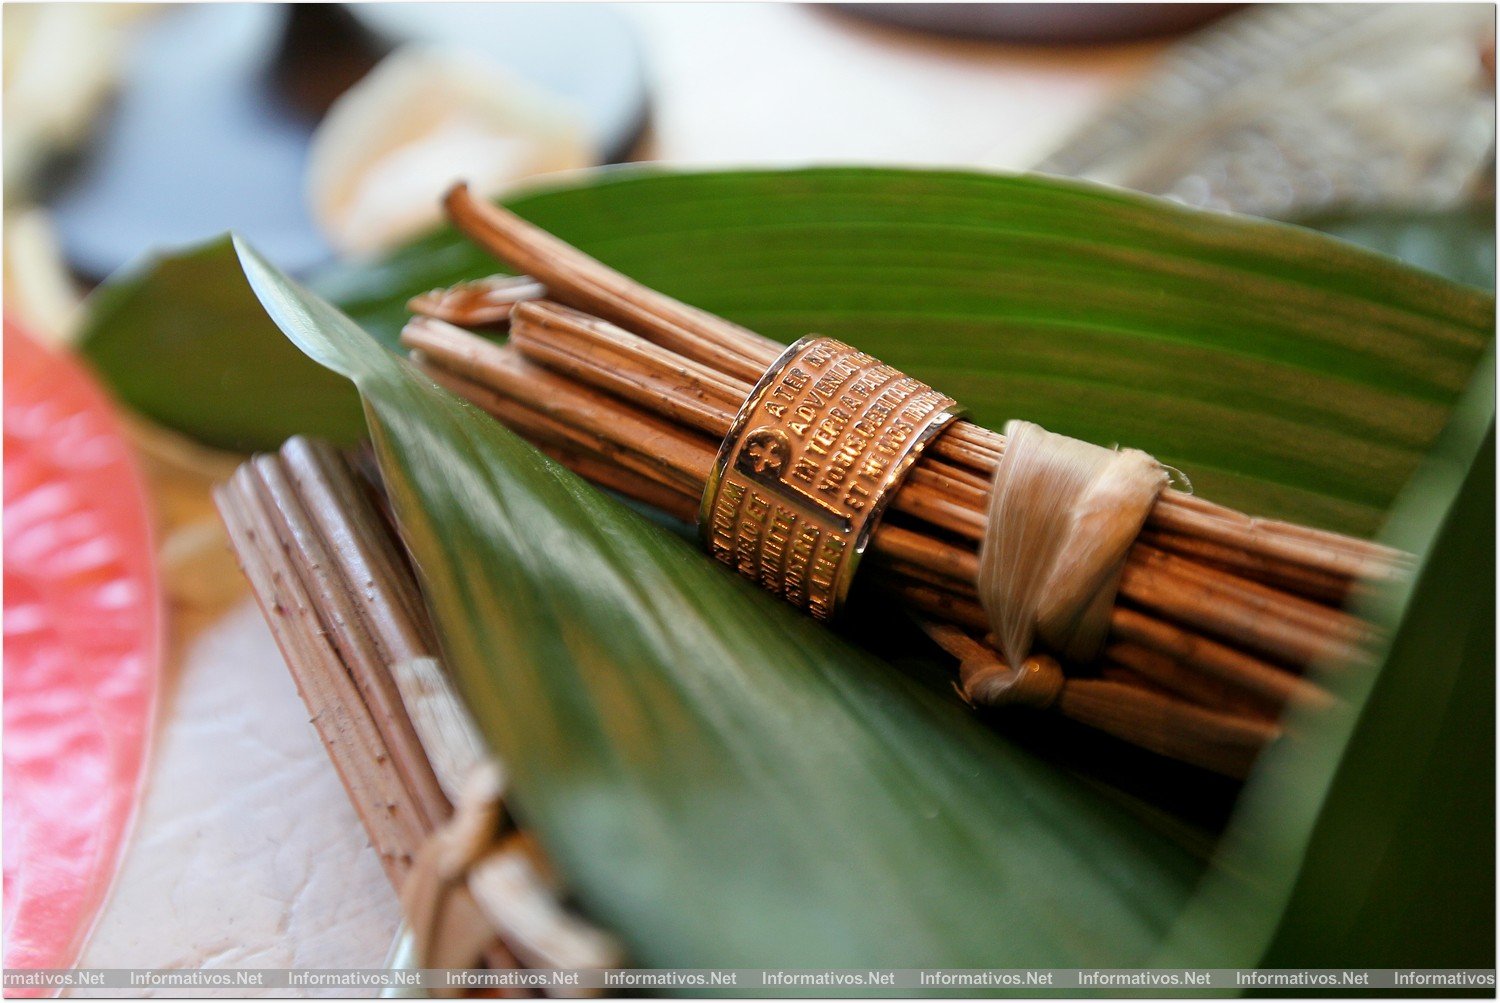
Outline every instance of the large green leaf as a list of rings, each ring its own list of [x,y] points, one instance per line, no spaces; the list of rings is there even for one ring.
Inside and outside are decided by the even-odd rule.
[[[1379,677],[1352,675],[1342,681],[1341,694],[1350,709],[1348,736],[1338,727],[1306,728],[1313,748],[1282,753],[1337,764],[1266,964],[1287,967],[1333,962],[1349,966],[1495,967],[1495,759],[1483,750],[1495,748],[1495,370],[1492,356],[1419,475],[1398,501],[1385,534],[1388,541],[1427,558],[1407,594],[1384,596],[1371,615],[1401,626]],[[1265,771],[1271,805],[1313,790],[1307,770],[1276,770],[1274,759]],[[1256,821],[1263,831],[1285,823],[1265,810]]]
[[[1496,258],[1495,202],[1491,199],[1440,212],[1413,212],[1391,211],[1316,217],[1301,222],[1305,225],[1378,251],[1461,282],[1494,291]]]
[[[365,433],[357,398],[343,379],[312,363],[277,332],[242,277],[231,241],[226,237],[184,251],[157,256],[106,283],[91,297],[81,348],[119,397],[147,416],[218,448],[235,449],[270,448],[298,430],[340,442],[354,442]]]
[[[991,427],[1018,415],[1087,440],[1135,444],[1188,471],[1201,493],[1248,509],[1370,533],[1437,433],[1488,337],[1494,300],[1361,249],[1287,226],[1194,212],[1131,193],[1053,179],[870,169],[671,175],[626,172],[584,187],[536,193],[512,202],[517,211],[646,284],[787,342],[811,331],[845,338],[951,392]],[[322,287],[378,334],[398,327],[403,310],[390,293],[395,276],[411,273],[420,287],[446,283],[495,267],[481,253],[446,232],[419,243],[379,268],[325,277]]]
[[[1287,967],[1489,968],[1495,960],[1495,637],[1495,441],[1494,356],[1481,366],[1458,413],[1396,505],[1383,535],[1388,542],[1425,557],[1413,581],[1370,599],[1366,614],[1398,627],[1380,674],[1332,674],[1324,681],[1342,700],[1334,712],[1289,722],[1289,738],[1264,757],[1222,847],[1220,866],[1181,921],[1161,964]]]
[[[1244,508],[1357,532],[1372,532],[1438,432],[1490,333],[1493,299],[1344,243],[1285,226],[1200,213],[1120,191],[1042,178],[878,169],[689,174],[619,170],[515,198],[511,207],[635,278],[785,341],[813,331],[846,338],[933,382],[962,400],[979,420],[993,426],[1018,415],[1090,440],[1138,445],[1189,472],[1201,493]],[[494,271],[497,264],[449,231],[441,231],[383,262],[356,264],[316,278],[313,285],[381,339],[393,343],[412,293]],[[133,404],[197,394],[207,409],[235,410],[261,429],[245,443],[268,448],[295,431],[323,431],[284,420],[274,398],[232,396],[212,369],[179,370],[137,361],[159,383],[152,393],[126,393]],[[148,325],[106,309],[97,313],[86,345],[98,360],[95,338],[127,340],[145,360],[161,356]],[[208,325],[211,313],[196,315],[214,337],[262,342],[274,334],[237,316]],[[125,350],[100,363],[112,375]]]
[[[279,326],[313,358],[353,379],[362,394],[385,483],[439,629],[446,657],[486,735],[512,771],[516,804],[591,913],[622,935],[642,964],[668,966],[1054,966],[1140,963],[1163,935],[1199,872],[1195,858],[1100,795],[996,737],[951,701],[944,701],[696,553],[690,545],[600,494],[473,408],[440,390],[334,309],[244,249],[249,280]]]
[[[1346,693],[1346,717],[1311,724],[1314,741],[1288,743],[1255,779],[1229,833],[1233,860],[1184,914],[1160,958],[1207,959],[1322,958],[1351,944],[1392,944],[1410,914],[1435,922],[1418,942],[1472,944],[1491,916],[1456,874],[1470,852],[1493,839],[1493,785],[1468,778],[1493,752],[1483,639],[1493,643],[1493,620],[1458,540],[1493,550],[1493,536],[1475,535],[1472,496],[1445,522],[1469,461],[1432,445],[1492,335],[1493,298],[1311,232],[1190,211],[1129,194],[1044,179],[875,169],[685,175],[612,173],[513,200],[516,209],[634,277],[786,340],[815,329],[857,342],[952,391],[989,424],[1020,414],[1083,437],[1140,445],[1187,469],[1203,494],[1244,507],[1361,532],[1377,527],[1407,484],[1424,489],[1422,529],[1402,541],[1432,555],[1413,597],[1389,596],[1381,617],[1404,624],[1393,658],[1366,705],[1363,688]],[[320,318],[341,335],[320,353],[389,399],[373,413],[389,474],[401,468],[409,533],[433,555],[422,566],[439,613],[457,631],[474,631],[464,651],[495,660],[494,677],[470,672],[468,685],[501,750],[537,745],[537,798],[557,773],[579,781],[555,795],[573,805],[542,825],[592,905],[669,953],[697,915],[676,894],[746,894],[772,855],[752,855],[740,814],[687,829],[705,848],[660,844],[678,867],[643,864],[641,885],[591,870],[610,854],[583,804],[610,803],[648,832],[673,810],[715,805],[689,768],[612,752],[627,739],[678,745],[652,730],[689,723],[688,754],[722,756],[761,785],[730,787],[770,801],[765,829],[803,819],[811,786],[759,768],[804,758],[745,738],[811,691],[836,704],[831,735],[863,753],[858,771],[873,787],[889,779],[862,757],[893,742],[876,765],[909,755],[936,729],[963,729],[939,740],[984,750],[973,763],[1006,791],[997,821],[967,811],[948,836],[991,822],[1007,829],[1001,859],[985,863],[1023,886],[981,906],[971,888],[917,890],[900,866],[890,872],[920,910],[957,909],[978,925],[999,914],[1010,924],[982,964],[1033,964],[1068,950],[1095,966],[1155,944],[1192,865],[1146,852],[1135,824],[1019,749],[992,745],[930,695],[892,675],[889,664],[940,678],[931,657],[881,641],[881,659],[855,654],[735,583],[704,600],[709,563],[662,541],[480,419],[443,401],[328,315]],[[495,270],[493,262],[444,231],[381,263],[352,266],[314,281],[379,340],[391,344],[409,293]],[[860,939],[885,927],[841,910],[899,894],[884,887],[834,893],[822,881],[886,880],[886,871],[857,859],[832,866],[810,833],[766,897],[814,874],[824,939],[895,965],[904,959]],[[1004,729],[1065,758],[1092,740],[1050,718],[1007,717]],[[244,427],[268,446],[294,431],[274,407],[221,394],[215,403],[252,417]],[[279,336],[268,323],[228,318],[205,296],[184,323],[251,339]],[[896,838],[921,796],[885,791],[874,840]],[[738,645],[787,659],[796,671],[704,661]],[[1160,785],[1154,767],[1117,749],[1104,759],[1116,779]],[[687,584],[691,637],[665,634],[672,583]],[[1092,915],[1096,897],[1117,907],[1085,937],[1056,903]],[[655,698],[681,692],[718,710],[659,715]],[[1077,810],[1098,824],[1076,845],[1049,831]],[[1357,921],[1330,923],[1332,890],[1360,897]],[[450,523],[476,506],[478,540],[444,541]],[[671,781],[635,805],[634,769]],[[1367,827],[1374,813],[1384,842],[1373,849],[1346,835]],[[631,716],[594,714],[595,700],[648,708]],[[648,554],[662,572],[627,580],[625,567]],[[1414,882],[1428,881],[1442,915],[1423,913]],[[1054,880],[1046,847],[1080,855]],[[450,596],[484,587],[499,593],[467,609]],[[747,897],[767,926],[784,919],[763,897]],[[1442,636],[1444,603],[1469,633]],[[1191,815],[1197,795],[1157,799]],[[1115,858],[1136,860],[1126,871],[1093,872]],[[671,880],[653,906],[646,884]],[[751,632],[744,617],[778,626]],[[798,923],[781,933],[813,937]]]

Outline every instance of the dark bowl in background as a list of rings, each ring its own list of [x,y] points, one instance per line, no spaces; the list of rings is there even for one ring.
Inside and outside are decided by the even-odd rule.
[[[1091,43],[1121,41],[1168,35],[1196,28],[1240,7],[1244,4],[1098,3],[851,3],[835,5],[844,13],[882,23],[952,36],[1030,43]]]

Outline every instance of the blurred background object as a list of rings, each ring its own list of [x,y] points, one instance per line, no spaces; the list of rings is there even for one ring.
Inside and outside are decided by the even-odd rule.
[[[849,3],[838,5],[849,14],[893,25],[958,36],[1043,44],[1114,42],[1170,35],[1202,25],[1242,5],[1238,4],[1168,3]]]
[[[140,4],[7,4],[3,9],[3,130],[5,199],[8,203],[30,196],[41,169],[51,156],[83,140],[100,106],[113,88],[129,25],[143,14]]]
[[[1493,191],[1495,88],[1493,65],[1494,6],[1479,4],[1273,4],[1251,7],[1171,49],[1155,72],[1130,97],[1107,109],[1037,167],[1043,172],[1078,176],[1171,197],[1190,205],[1284,219],[1298,219],[1336,210],[1443,210]]]
[[[4,322],[4,714],[3,780],[4,966],[10,968],[67,968],[74,964],[115,875],[142,788],[161,673],[162,605],[145,484],[113,403],[78,358],[37,343],[8,315]]]
[[[338,252],[373,251],[434,221],[432,193],[461,174],[489,193],[533,175],[636,156],[690,163],[868,160],[1039,170],[1119,184],[1201,206],[1302,221],[1330,215],[1446,210],[1491,199],[1494,150],[1493,8],[1471,4],[847,4],[836,9],[764,4],[397,4],[184,6],[45,4],[6,7],[5,132],[6,202],[45,200],[54,210],[51,226],[73,272],[94,282],[150,247],[181,245],[238,227],[289,267],[305,269]],[[1176,45],[1140,40],[1209,24]],[[657,98],[645,144],[648,76]],[[47,239],[45,221],[29,224],[27,240]]]
[[[575,104],[532,86],[499,66],[460,49],[410,44],[396,50],[335,101],[312,136],[307,169],[309,206],[322,232],[340,254],[369,253],[388,248],[436,224],[441,196],[451,185],[457,164],[478,190],[494,196],[518,178],[587,166],[597,159]]]
[[[4,281],[6,313],[42,341],[67,344],[76,333],[82,310],[83,292],[65,267],[49,213],[38,206],[7,207],[4,235]]]
[[[453,75],[472,65],[466,79],[485,83],[448,91],[464,111],[469,140],[443,146],[449,170],[492,179],[510,169],[509,181],[540,168],[599,162],[623,155],[644,120],[645,89],[632,33],[616,11],[606,6],[525,4],[318,5],[191,4],[158,9],[121,54],[115,101],[68,169],[51,176],[48,194],[68,261],[83,277],[98,280],[149,248],[203,240],[235,227],[291,268],[305,269],[330,258],[330,249],[302,195],[312,132],[337,98],[389,54],[411,44],[465,54],[452,60]],[[419,140],[419,118],[432,114],[432,102],[407,96],[381,139],[351,146],[346,128],[323,146],[342,146],[338,176],[351,184],[353,155],[389,158],[393,148]],[[411,157],[402,172],[385,163],[391,202],[411,178]],[[480,88],[491,90],[487,114],[477,114],[471,95]],[[377,184],[382,170],[361,174],[361,185]],[[456,79],[448,76],[426,82],[430,91]],[[581,137],[562,138],[575,117]],[[434,129],[453,128],[453,119],[424,123]],[[418,184],[409,205],[431,194]],[[381,74],[389,100],[392,73]],[[527,144],[550,152],[521,152]]]
[[[653,85],[652,128],[642,156],[683,165],[870,163],[1026,170],[1155,63],[1164,43],[1150,40],[1094,46],[1017,44],[942,36],[851,16],[842,8],[818,5],[749,3],[626,4],[628,14],[639,29]]]

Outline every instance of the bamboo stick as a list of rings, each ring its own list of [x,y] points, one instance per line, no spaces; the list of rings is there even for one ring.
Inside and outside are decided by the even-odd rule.
[[[1231,776],[1244,777],[1260,751],[1280,734],[1277,726],[1261,708],[1229,713],[1179,698],[1168,687],[1202,687],[1191,674],[1173,674],[1173,668],[1147,656],[1140,664],[1151,673],[1144,681],[1132,668],[1105,663],[1099,679],[1064,678],[1054,691],[1045,682],[1031,694],[1074,720],[1141,746]],[[959,660],[966,694],[974,694],[996,675],[1009,675],[1016,686],[1015,674],[999,662],[993,649],[951,625],[919,618],[920,625],[939,646]],[[1023,670],[1039,671],[1029,663]]]
[[[305,441],[292,440],[281,456],[262,455],[251,460],[266,511],[276,523],[277,537],[295,549],[304,582],[322,619],[337,626],[328,636],[362,694],[420,814],[422,829],[431,830],[449,814],[448,804],[405,711],[398,688],[385,666],[432,651],[395,602],[386,603],[378,593],[352,591],[344,574],[370,576],[370,558],[360,534],[344,534],[337,555],[324,531],[330,522],[343,521],[321,479],[309,475],[314,462]]]
[[[603,452],[624,458],[690,491],[706,482],[713,459],[712,450],[705,451],[700,440],[669,421],[637,411],[602,406],[598,395],[531,363],[514,352],[439,321],[423,318],[411,321],[402,332],[403,343],[431,358],[442,358],[444,367],[548,418],[589,435]]]
[[[329,446],[294,438],[278,454],[258,456],[240,467],[215,494],[231,540],[337,770],[395,888],[403,889],[427,837],[446,821],[464,778],[490,757],[439,664],[434,635],[414,579],[369,491],[356,480],[346,463]],[[444,906],[445,929],[488,923],[508,936],[484,952],[492,965],[543,967],[614,967],[622,956],[615,942],[561,906],[555,883],[531,841],[510,838],[497,844]],[[524,901],[512,894],[521,886],[532,890]]]
[[[503,328],[509,321],[515,306],[528,300],[540,298],[546,294],[545,287],[528,276],[491,276],[451,287],[435,289],[411,299],[408,303],[409,311],[443,320],[470,329]]]
[[[1139,744],[1163,755],[1193,763],[1229,776],[1244,777],[1263,748],[1280,735],[1276,725],[1256,718],[1214,711],[1177,699],[1143,696],[1131,687],[1114,681],[1083,679],[1069,684],[1059,701],[1059,709],[1070,718],[1112,734],[1128,734]]]
[[[582,392],[577,385],[549,380],[516,356],[518,351],[537,359],[530,347],[543,337],[531,316],[554,317],[546,304],[534,303],[517,312],[517,348],[498,345],[431,319],[417,318],[403,334],[403,342],[418,351],[440,381],[445,368],[490,392],[480,395],[469,386],[456,388],[505,421],[536,431],[540,414],[585,435],[589,447],[690,498],[702,492],[716,447],[707,435],[686,434],[658,412],[647,412],[667,392],[659,385],[636,397],[642,407],[598,391]],[[1352,618],[1212,568],[1202,568],[1147,546],[1134,549],[1121,584],[1122,596],[1168,616],[1200,626],[1210,622],[1221,634],[1262,654],[1294,664],[1344,657],[1349,647],[1368,640]],[[971,585],[977,576],[977,557],[966,559],[983,532],[983,515],[942,492],[939,482],[951,468],[943,466],[897,492],[891,507],[961,539],[963,548],[908,531],[891,544],[893,523],[882,524],[873,536],[872,551],[960,578]],[[491,395],[546,410],[522,417]],[[651,373],[630,365],[619,370],[637,388]],[[581,330],[570,311],[564,321],[575,333]],[[597,336],[603,328],[589,324],[588,334]],[[1325,621],[1334,636],[1322,637]],[[547,433],[555,438],[561,433],[556,426]]]
[[[1187,557],[1245,578],[1271,585],[1282,590],[1311,598],[1329,606],[1342,606],[1355,596],[1367,593],[1369,583],[1320,570],[1269,559],[1264,556],[1188,534],[1166,531],[1153,527],[1146,527],[1138,538],[1140,542],[1162,551]]]
[[[511,342],[528,358],[654,412],[682,420],[718,441],[725,436],[750,385],[692,362],[602,320],[546,301],[537,301],[520,306],[512,320]],[[1310,583],[1329,594],[1356,578],[1388,577],[1400,564],[1399,555],[1388,548],[1290,524],[1251,518],[1180,492],[1168,491],[1152,513],[1147,528],[1178,540],[1191,539],[1245,575],[1299,586]],[[989,482],[1004,442],[991,432],[993,449],[974,445],[985,433],[968,423],[958,423],[934,444],[935,456],[919,462],[898,497],[916,495],[909,504],[914,511],[937,515],[940,527],[978,540],[987,510]],[[945,462],[939,445],[962,442],[964,461]]]
[[[423,809],[406,787],[388,749],[336,649],[331,644],[317,642],[323,631],[311,596],[299,576],[285,574],[275,552],[280,546],[278,533],[266,513],[248,474],[240,474],[218,493],[218,502],[245,573],[254,587],[268,622],[293,671],[299,690],[344,785],[391,882],[399,888],[426,832],[422,824]]]
[[[421,347],[420,361],[439,379],[529,435],[555,443],[566,426],[540,428],[541,415],[507,413],[505,404],[489,389],[507,368],[507,349],[484,341],[469,346],[474,351],[456,357],[451,351],[450,341],[478,341],[463,332],[442,328],[442,338],[427,337],[434,329],[431,325],[415,324],[407,339],[408,344]],[[907,576],[934,587],[938,575],[965,597],[949,596],[941,604],[975,630],[984,627],[984,615],[971,595],[978,560],[971,549],[944,543],[889,522],[879,528],[872,546],[872,558],[878,563],[904,564],[930,572],[927,576]],[[693,470],[694,478],[685,488],[681,477],[662,478],[661,484],[676,489],[666,507],[690,521],[696,510],[694,496],[703,485],[696,473],[711,462],[711,446],[706,438],[688,446],[691,456],[663,455],[656,458],[676,470]],[[1150,566],[1149,561],[1130,582],[1131,590],[1153,605],[1171,611],[1194,609],[1195,590]],[[594,444],[604,441],[603,454],[619,457],[629,444],[612,438],[616,431],[630,426],[622,419],[624,404],[603,396],[591,402],[588,426]],[[1247,642],[1278,655],[1285,652],[1284,630],[1274,630],[1268,638],[1262,636],[1261,621],[1252,615]],[[478,386],[459,382],[434,364],[433,354],[456,363],[485,382]],[[642,495],[618,480],[611,485],[637,498]],[[491,357],[494,366],[475,365],[476,357]]]
[[[1106,646],[1100,656],[1106,666],[1113,665],[1129,669],[1134,677],[1152,685],[1164,694],[1179,697],[1199,706],[1218,709],[1241,716],[1257,718],[1273,724],[1282,709],[1280,704],[1259,699],[1217,677],[1202,672],[1195,666],[1143,645],[1125,641],[1116,641]],[[1106,670],[1100,676],[1110,678]]]
[[[782,349],[774,342],[704,311],[694,309],[629,280],[540,229],[488,203],[473,198],[463,184],[451,189],[444,203],[450,217],[466,234],[485,233],[483,246],[521,272],[542,280],[554,299],[648,336],[651,340],[686,357],[753,383]]]
[[[727,434],[740,402],[750,393],[750,386],[686,359],[601,320],[551,303],[518,308],[512,323],[510,343],[525,356],[543,366],[694,427],[719,441]]]
[[[1192,665],[1196,671],[1218,679],[1277,707],[1292,705],[1315,707],[1327,705],[1329,699],[1324,691],[1304,679],[1254,658],[1232,647],[1189,632],[1166,621],[1155,619],[1140,611],[1126,606],[1118,606],[1111,615],[1111,634],[1118,641],[1138,644],[1169,657]]]

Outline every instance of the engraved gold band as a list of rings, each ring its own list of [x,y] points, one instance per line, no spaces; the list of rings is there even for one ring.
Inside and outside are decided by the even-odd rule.
[[[818,619],[831,617],[845,601],[856,569],[885,507],[926,445],[962,412],[954,400],[864,353],[832,338],[809,336],[790,346],[756,383],[721,446],[700,507],[699,528],[705,547],[717,558]]]

